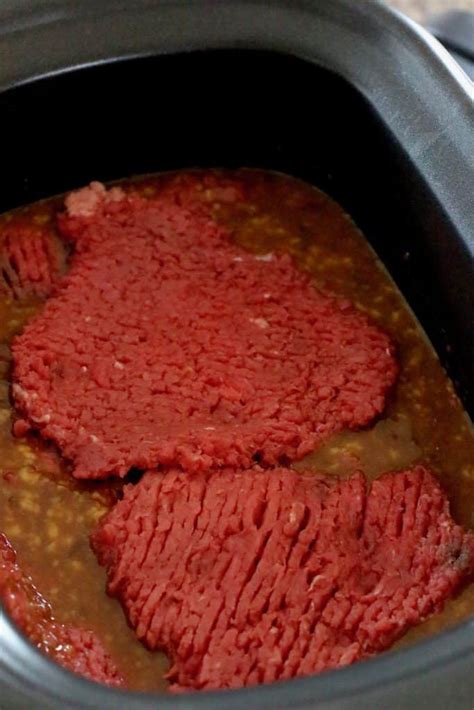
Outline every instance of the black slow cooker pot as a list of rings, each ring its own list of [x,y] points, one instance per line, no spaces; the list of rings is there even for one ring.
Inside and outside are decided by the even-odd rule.
[[[84,184],[92,179],[110,180],[132,174],[192,166],[256,166],[284,171],[316,184],[340,202],[355,219],[382,258],[427,331],[471,415],[474,409],[474,292],[472,187],[474,183],[474,146],[472,86],[441,46],[421,29],[375,0],[214,1],[98,0],[3,0],[0,6],[0,124],[2,128],[0,211]],[[2,613],[0,620],[0,708],[17,708],[217,708],[319,708],[327,710],[379,708],[472,708],[474,701],[474,619],[410,648],[319,676],[237,691],[170,696],[121,692],[98,686],[62,670],[33,649]]]

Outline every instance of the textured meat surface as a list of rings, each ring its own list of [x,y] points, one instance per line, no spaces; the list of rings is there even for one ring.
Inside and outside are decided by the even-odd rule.
[[[7,229],[0,245],[0,291],[6,291],[12,298],[19,299],[29,296],[44,298],[50,295],[60,275],[63,259],[59,246],[49,232],[37,227],[30,225],[15,224]]]
[[[74,626],[61,624],[52,617],[49,605],[38,592],[31,581],[21,570],[16,561],[16,554],[5,537],[0,533],[0,599],[4,607],[18,627],[23,631],[33,644],[65,668],[88,679],[118,687],[123,685],[124,681],[112,660],[94,633]]]
[[[124,499],[107,515],[91,540],[99,560],[108,569],[108,593],[119,598],[138,637],[151,649],[166,649],[173,663],[169,676],[174,690],[235,687],[304,675],[343,666],[388,648],[406,630],[437,610],[474,571],[474,536],[455,524],[450,516],[447,498],[430,472],[420,466],[405,472],[386,474],[372,484],[368,492],[363,474],[342,480],[283,469],[237,473],[229,470],[191,476],[176,471],[147,473],[136,486],[126,486]]]
[[[270,254],[255,256],[232,244],[228,231],[211,219],[203,202],[192,198],[192,185],[175,192],[169,191],[149,200],[95,184],[67,198],[68,211],[61,223],[62,233],[76,244],[71,266],[57,293],[14,343],[14,399],[23,417],[15,429],[19,435],[30,425],[58,444],[64,455],[73,462],[76,477],[95,478],[126,474],[131,467],[150,468],[158,464],[181,465],[192,472],[216,465],[249,466],[254,457],[267,464],[300,458],[337,430],[365,425],[383,410],[387,391],[395,380],[397,369],[390,339],[348,303],[319,293],[285,255]],[[220,186],[222,200],[243,199],[237,186]]]

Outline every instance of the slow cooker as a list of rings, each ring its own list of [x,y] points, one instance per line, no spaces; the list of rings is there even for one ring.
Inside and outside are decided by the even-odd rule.
[[[427,332],[471,416],[474,409],[474,239],[472,205],[474,171],[472,85],[441,45],[422,29],[376,0],[355,3],[350,0],[187,1],[127,0],[4,0],[0,9],[0,118],[3,130],[1,212],[79,186],[92,179],[111,180],[128,175],[194,166],[253,166],[283,171],[314,183],[341,203],[364,231]],[[243,708],[421,708],[471,708],[474,696],[474,619],[413,646],[343,669],[304,679],[235,691],[172,696],[143,694],[110,690],[69,674],[35,651],[2,613],[0,620],[0,707],[5,708]]]

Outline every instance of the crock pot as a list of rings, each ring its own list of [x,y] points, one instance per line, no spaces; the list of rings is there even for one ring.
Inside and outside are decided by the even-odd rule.
[[[474,409],[474,290],[472,190],[474,171],[472,85],[439,43],[419,27],[375,0],[214,1],[92,0],[3,0],[0,9],[0,120],[2,128],[0,211],[79,186],[92,179],[109,180],[134,174],[192,166],[258,166],[294,174],[325,190],[345,207],[374,246],[426,330],[471,416]],[[207,708],[320,708],[326,710],[378,708],[470,708],[474,697],[474,619],[414,646],[320,676],[235,691],[168,696],[110,690],[69,674],[35,651],[2,613],[0,617],[0,708],[16,708]]]

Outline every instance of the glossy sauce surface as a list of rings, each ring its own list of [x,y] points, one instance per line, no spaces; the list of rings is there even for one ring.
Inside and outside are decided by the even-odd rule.
[[[316,286],[349,298],[392,336],[397,346],[402,373],[384,417],[366,431],[341,433],[298,465],[343,476],[361,467],[369,478],[424,460],[439,476],[450,497],[454,518],[467,527],[474,527],[474,438],[472,427],[437,358],[409,308],[363,236],[339,206],[318,190],[288,177],[259,171],[239,171],[236,176],[245,183],[246,203],[221,203],[206,186],[205,173],[199,173],[198,189],[211,204],[215,218],[230,227],[239,245],[259,254],[281,249],[293,255],[300,267],[312,273]],[[105,595],[105,575],[90,550],[88,538],[96,523],[120,493],[121,482],[81,483],[74,480],[56,452],[33,437],[18,440],[11,435],[12,413],[9,396],[10,340],[41,307],[41,298],[12,298],[0,289],[0,530],[7,535],[17,552],[19,562],[63,622],[72,622],[97,632],[123,672],[130,688],[152,690],[165,687],[167,660],[162,654],[147,652],[128,627],[118,603]],[[474,613],[474,584],[446,605],[445,610],[408,633],[398,645],[409,643],[453,624]],[[0,217],[0,256],[4,232],[19,224],[35,225],[57,237],[55,215],[63,201],[56,198]],[[142,178],[123,184],[151,197],[170,181],[179,180],[179,173]]]

